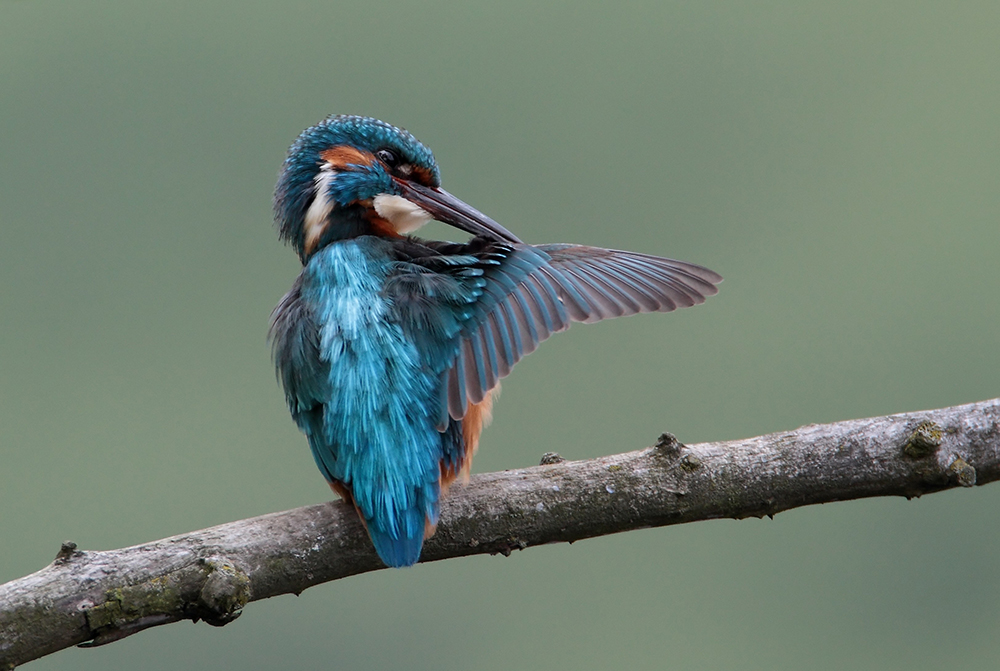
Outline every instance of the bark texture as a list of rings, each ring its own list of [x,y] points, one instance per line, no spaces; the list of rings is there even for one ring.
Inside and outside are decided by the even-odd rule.
[[[586,461],[568,462],[549,452],[538,467],[473,476],[469,485],[454,487],[444,501],[437,534],[425,544],[421,562],[484,553],[504,553],[552,542],[567,542],[629,530],[710,519],[771,515],[798,506],[877,496],[916,496],[958,486],[980,485],[1000,479],[1000,398],[951,408],[818,425],[742,440],[684,446],[667,433],[651,448]],[[190,618],[221,626],[237,618],[246,603],[282,594],[299,593],[310,586],[383,567],[353,510],[337,501],[239,521],[123,549],[84,552],[65,542],[53,563],[34,574],[0,585],[0,668],[9,668],[73,645],[100,646],[150,627]]]

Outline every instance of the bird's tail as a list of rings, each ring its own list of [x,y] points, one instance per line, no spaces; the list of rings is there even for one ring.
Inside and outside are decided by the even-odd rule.
[[[395,568],[411,566],[419,560],[424,540],[432,534],[437,522],[437,507],[435,503],[430,511],[425,510],[423,506],[415,507],[399,512],[395,517],[394,524],[386,525],[384,520],[374,519],[364,520],[373,544],[378,554],[386,565]]]
[[[353,505],[366,529],[378,555],[387,566],[397,568],[412,566],[419,560],[424,539],[432,535],[437,522],[436,504],[433,508],[433,519],[419,506],[399,513],[392,524],[386,524],[386,520],[367,518],[354,500],[351,491],[340,482],[332,481],[330,487],[345,500]]]
[[[424,539],[423,529],[413,536],[408,536],[400,538],[394,538],[391,534],[374,529],[369,525],[369,535],[379,556],[387,566],[395,568],[407,567],[416,563],[420,556]]]

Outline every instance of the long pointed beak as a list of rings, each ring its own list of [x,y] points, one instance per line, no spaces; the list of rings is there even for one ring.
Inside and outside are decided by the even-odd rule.
[[[394,181],[400,189],[403,197],[424,209],[435,219],[477,236],[482,236],[512,243],[523,243],[519,238],[492,219],[444,190],[436,187],[428,187],[408,181],[398,179]]]

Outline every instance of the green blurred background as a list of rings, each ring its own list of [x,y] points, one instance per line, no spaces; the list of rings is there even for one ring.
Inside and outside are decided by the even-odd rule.
[[[68,2],[0,1],[0,582],[40,569],[67,538],[87,549],[113,548],[330,498],[275,382],[264,337],[269,313],[298,271],[295,255],[277,241],[270,220],[270,193],[285,150],[300,130],[334,111],[373,115],[406,127],[436,151],[447,188],[532,242],[569,241],[646,251],[702,263],[726,276],[720,295],[695,309],[575,328],[547,343],[510,377],[476,462],[477,471],[529,466],[551,449],[573,460],[645,447],[666,429],[688,442],[738,438],[820,422],[959,404],[999,395],[1000,193],[1000,5],[984,3],[596,3]],[[361,576],[249,606],[240,620],[222,629],[182,622],[91,651],[68,650],[33,664],[32,669],[387,669],[996,669],[1000,664],[1000,536],[996,485],[913,500],[874,500],[795,510],[771,520],[721,521],[637,532],[499,557],[477,557]]]

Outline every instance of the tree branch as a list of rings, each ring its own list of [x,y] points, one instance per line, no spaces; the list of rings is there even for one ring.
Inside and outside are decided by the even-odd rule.
[[[958,486],[970,487],[1000,479],[1000,399],[950,408],[820,425],[743,440],[685,446],[666,433],[653,448],[586,461],[568,462],[550,453],[539,467],[473,476],[469,485],[457,487],[444,499],[438,533],[426,543],[422,562],[483,553],[504,553],[546,543],[567,542],[635,529],[711,519],[771,515],[798,506],[877,496],[916,496]],[[64,543],[53,563],[36,573],[0,586],[0,668],[9,668],[73,645],[101,645],[150,627],[190,618],[221,626],[235,619],[248,602],[303,590],[319,583],[383,568],[353,510],[339,501],[234,522],[120,550],[80,552],[73,543]]]

